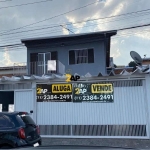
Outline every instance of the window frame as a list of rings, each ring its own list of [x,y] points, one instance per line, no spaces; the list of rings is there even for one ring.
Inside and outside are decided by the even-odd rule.
[[[44,64],[40,65],[37,66],[42,66],[46,64],[46,66],[48,62],[46,62],[46,54],[50,54],[50,60],[51,58],[51,52],[46,52],[44,53],[38,53],[38,62],[42,62],[40,61],[39,60],[39,54],[42,54],[43,56],[43,60]]]
[[[68,52],[68,65],[77,65],[86,64],[90,64],[92,63],[88,63],[88,51],[89,49],[93,49],[93,53],[94,59],[95,61],[94,48],[95,47],[89,47],[91,48],[87,48],[73,49],[69,49]],[[77,61],[76,57],[77,57],[75,52],[75,64],[70,64],[69,61],[70,60],[69,56],[69,52],[72,51],[78,51],[79,50],[87,50],[87,63],[76,63],[76,59]],[[82,55],[81,57],[83,57]],[[94,63],[94,62],[93,61],[93,63]]]
[[[75,52],[75,64],[83,64],[88,63],[88,49],[81,49],[83,50],[80,49],[78,50],[74,50]],[[87,56],[77,56],[77,51],[83,51],[86,50],[87,52]],[[86,62],[84,63],[77,63],[78,58],[86,58]]]
[[[41,53],[42,52],[38,53],[38,63],[38,67],[43,67],[43,71],[45,75],[46,71],[46,70],[48,63],[46,60],[46,54],[50,54],[50,61],[51,59],[51,52],[45,52]],[[43,57],[43,63],[39,64],[39,62],[42,62],[42,61],[39,61],[39,54],[40,54],[44,55],[41,57]]]

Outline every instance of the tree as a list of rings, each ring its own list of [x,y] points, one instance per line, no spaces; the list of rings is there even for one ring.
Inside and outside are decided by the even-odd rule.
[[[117,66],[118,65],[114,64],[114,68],[117,68]]]
[[[136,69],[137,64],[133,61],[131,61],[128,65],[129,67],[133,67],[133,71],[137,70]]]
[[[127,65],[130,67],[136,68],[137,64],[133,61],[132,61]]]

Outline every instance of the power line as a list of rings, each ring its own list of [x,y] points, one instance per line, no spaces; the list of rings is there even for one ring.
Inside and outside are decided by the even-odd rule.
[[[0,7],[0,9],[3,9],[15,7],[27,5],[32,5],[33,4],[46,2],[51,1],[53,0],[44,0],[46,1],[41,1],[37,2],[27,3],[15,5],[12,6]],[[1,1],[0,0],[0,2],[1,2]]]
[[[39,30],[51,28],[52,27],[48,27],[46,28],[34,29],[30,30],[20,31],[11,33],[7,33],[5,34],[5,33],[1,35],[6,35],[7,35],[19,33],[27,32]]]
[[[18,49],[10,50],[0,50],[0,52],[4,52],[2,53],[7,52],[14,51],[12,52],[17,51],[24,51],[22,50],[26,51],[25,50],[21,48],[16,48]]]
[[[21,27],[12,29],[5,32],[4,33],[16,30],[24,28],[32,25],[40,23],[45,21],[50,20],[57,17],[67,14],[71,12],[73,12],[80,9],[85,8],[98,2],[100,2],[100,0],[97,1],[92,3],[91,3],[81,7],[68,11],[61,14],[57,15],[54,16],[40,21],[26,25]]]
[[[46,34],[42,32],[40,32],[31,34],[29,32],[29,36],[32,35],[30,36],[41,35]],[[48,32],[53,33],[57,32],[61,32],[63,30],[51,30],[53,31],[48,31]],[[10,39],[14,39],[14,37],[9,38],[8,36],[5,40]],[[92,26],[94,25],[90,25],[88,26],[84,26],[87,27]],[[124,27],[116,27],[118,28],[126,28]],[[80,28],[75,28],[77,29],[81,28],[79,27]],[[38,34],[41,33],[43,34]],[[18,41],[20,40],[19,38]],[[134,26],[136,26],[135,24]],[[113,26],[115,27],[117,26]],[[0,44],[2,44],[1,42]],[[135,21],[134,20],[134,22],[135,22]],[[112,26],[111,25],[111,27],[112,27]],[[47,31],[46,33],[47,34]],[[27,37],[27,34],[26,35]],[[15,35],[15,37],[16,37],[16,36]],[[14,41],[13,40],[13,42],[14,42]]]
[[[86,22],[95,20],[99,20],[102,18],[97,18],[93,19],[90,19],[86,21],[87,20],[85,20],[78,21],[74,23],[67,22],[65,23],[63,22],[59,24],[50,24],[54,26],[51,26],[52,27],[55,26],[60,26],[60,24],[65,24],[63,25],[67,24],[66,25],[74,24],[78,24],[79,21],[79,23]],[[115,20],[108,21],[111,22],[118,21],[124,19],[128,18],[126,17],[130,17],[130,18],[135,16],[136,17],[138,15],[139,18],[139,14],[131,14],[133,16],[125,16],[125,18],[122,18]],[[39,26],[34,26],[29,28],[42,27],[44,26],[45,27],[50,27],[50,26],[50,25],[41,25]],[[141,13],[140,16],[149,15],[150,12],[143,12],[145,13]],[[2,30],[5,31],[9,31],[7,30]],[[107,17],[104,18],[107,19]],[[116,16],[117,18],[117,15]],[[110,17],[110,19],[111,19],[111,18]]]
[[[74,32],[67,28],[62,25],[60,25],[61,27],[74,34],[76,34]]]
[[[38,36],[48,34],[46,30],[46,33],[41,32],[39,32],[43,34],[41,34],[37,33],[33,34],[30,33],[28,36]],[[63,32],[61,31],[63,30],[58,30],[54,31],[49,33],[52,33]],[[13,41],[10,39],[14,39],[14,37],[5,39],[6,40],[11,40],[11,42],[15,42],[17,40]],[[17,42],[21,40],[19,38]],[[0,43],[0,44],[4,44],[2,43]],[[23,38],[23,37],[22,36],[22,38]],[[30,37],[30,38],[31,38],[32,37]],[[7,41],[7,43],[8,43],[8,42]],[[5,44],[6,44],[6,43],[5,42]]]
[[[147,10],[143,10],[129,13],[117,15],[113,16],[100,18],[92,19],[84,21],[80,21],[75,23],[68,23],[64,25],[68,25],[75,24],[86,22],[89,21],[92,21],[102,19],[108,19],[112,18],[117,17],[128,15],[131,14],[129,15],[133,15],[137,13],[150,10],[150,9],[145,9]],[[60,26],[61,25],[57,25],[53,26],[50,26],[46,28],[42,28],[29,30],[16,32],[12,33],[5,34],[5,33],[19,29],[19,28],[14,29],[4,32],[3,31],[0,35],[6,35],[19,33],[32,31],[36,30],[40,30],[45,29],[52,28]],[[30,24],[28,25],[26,27],[32,25]],[[113,22],[113,21],[114,20],[110,21]],[[20,29],[22,28],[21,26]],[[24,26],[22,26],[24,27],[26,26]]]
[[[0,48],[5,48],[6,47],[10,48],[15,46],[16,47],[21,46],[25,46],[21,43],[16,43],[18,44],[13,44],[0,46]]]
[[[39,35],[39,33],[43,33],[43,32],[34,33],[32,34],[32,33],[29,33],[29,37],[31,35],[32,36],[32,35],[35,36],[35,35]],[[92,25],[84,26],[84,29],[85,27],[91,27],[91,26],[98,25],[98,24],[92,24]],[[7,40],[7,39],[14,39],[14,37],[12,37],[10,38],[10,37],[4,37],[5,40]],[[59,31],[59,32],[61,32],[61,30],[51,30],[54,31],[54,32],[52,32],[50,31],[50,33],[54,33],[55,31],[57,31],[57,32]],[[73,29],[79,29],[80,27],[77,28],[76,27],[73,27]],[[103,22],[103,23],[101,23],[101,24],[107,23],[107,22]],[[145,19],[139,20],[139,21],[145,20]],[[146,19],[149,19],[149,18],[146,18]],[[112,22],[112,21],[109,21],[109,22]],[[43,35],[43,34],[40,34],[40,35]],[[118,27],[119,29],[120,27]],[[20,37],[20,35],[18,35]],[[18,40],[20,40],[19,38]],[[118,21],[118,20],[115,20]],[[135,20],[138,21],[138,20]],[[15,37],[16,38],[16,36]],[[125,19],[125,18],[124,18]],[[113,20],[114,21],[114,20]],[[135,21],[134,21],[135,22]],[[100,25],[100,24],[99,24]],[[115,27],[116,27],[116,26]],[[49,27],[48,28],[49,28]],[[48,32],[49,32],[49,31]],[[27,34],[26,34],[27,35]]]
[[[142,25],[140,25],[129,27],[117,29],[115,30],[119,31],[133,29],[143,27],[150,26],[150,23]],[[6,47],[10,48],[13,47],[24,46],[24,44],[20,43],[16,44],[6,45],[0,46],[0,48],[5,48]],[[109,33],[108,31],[107,33]],[[103,30],[103,32],[104,32],[104,31]],[[110,32],[111,32],[111,31],[110,30]]]
[[[8,33],[0,34],[2,36],[7,35],[20,33],[33,31],[46,29],[58,27],[63,25],[58,25],[60,26],[53,26],[45,27],[34,29],[21,31],[10,33]],[[110,22],[113,22],[113,20],[111,21],[107,21],[100,24],[102,24]],[[83,27],[95,26],[93,25],[97,25],[99,24],[96,24],[92,25],[85,26]],[[73,33],[74,33],[74,32],[67,28],[66,29],[68,30]],[[79,29],[80,27],[77,28],[73,27],[73,29]],[[134,22],[135,22],[135,21],[134,20]]]
[[[143,27],[148,26],[150,26],[150,23],[142,25],[141,25],[129,27],[125,28],[121,28],[117,30],[117,29],[115,30],[119,31],[131,29]],[[17,46],[24,45],[22,43],[18,43],[18,44],[7,45],[1,46],[0,47],[1,48],[6,47]],[[107,33],[109,33],[108,31]],[[103,32],[104,32],[104,31],[103,30]],[[111,31],[110,30],[110,32],[111,32]]]
[[[32,35],[30,36],[34,35],[38,35],[38,33],[44,33],[44,31],[42,31],[38,30],[40,31],[34,33],[28,32],[30,33],[26,33],[23,35],[15,35],[15,37],[13,36],[9,37],[11,36],[7,37],[3,37],[2,40],[13,39],[17,37],[19,38],[22,37],[23,36],[24,38],[24,35],[26,39],[26,37]],[[62,31],[62,29],[59,29],[55,30],[46,31],[48,30],[45,31],[46,34],[55,33],[57,31]],[[21,39],[19,39],[19,40],[20,40]]]
[[[61,33],[61,30],[53,30],[49,32],[52,33],[53,33],[56,31],[60,31]],[[84,26],[84,29],[86,27],[90,27],[95,25],[99,25],[97,24],[92,25],[94,24],[88,26]],[[28,34],[30,35],[34,35],[32,36],[38,35],[39,31],[38,33]],[[14,39],[14,37],[11,38],[7,37],[3,39],[6,39],[4,40],[10,39]],[[75,26],[73,29],[80,29],[80,27],[76,28]],[[48,27],[46,28],[42,28],[45,29],[50,28]],[[116,27],[118,28],[119,28],[121,27]],[[148,19],[147,17],[146,19]],[[142,21],[141,19],[140,21]],[[115,27],[117,26],[113,26]],[[41,33],[43,33],[42,31]],[[135,22],[135,21],[134,20],[134,22]],[[103,24],[103,23],[102,22],[102,24]],[[135,26],[135,25],[134,24],[134,26]],[[38,29],[37,28],[37,30],[38,30]],[[67,30],[68,30],[68,29],[67,28]],[[28,30],[27,29],[27,31],[28,31]],[[19,33],[20,33],[20,32],[19,31]],[[73,33],[74,33],[74,32],[73,31]],[[26,35],[27,35],[27,34],[26,33]],[[16,37],[16,36],[15,35],[15,37]],[[19,39],[18,38],[18,40],[19,40]],[[53,32],[53,31],[54,31],[54,32]]]
[[[141,25],[130,27],[119,29],[118,31],[131,29],[142,27],[150,26],[150,22],[149,24]]]

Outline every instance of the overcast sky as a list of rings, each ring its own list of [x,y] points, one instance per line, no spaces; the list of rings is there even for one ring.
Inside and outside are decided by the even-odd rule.
[[[91,0],[55,0],[43,2],[47,0],[14,0],[3,2],[1,2],[6,0],[0,0],[0,45],[7,45],[11,44],[20,43],[20,39],[35,37],[50,36],[56,35],[69,34],[67,30],[61,27],[49,28],[57,24],[61,24],[68,28],[75,33],[103,31],[123,28],[132,26],[145,24],[150,23],[150,0],[104,0],[99,2]],[[137,28],[130,30],[118,31],[117,36],[112,37],[111,44],[111,55],[114,59],[114,63],[117,65],[127,65],[132,60],[130,56],[130,51],[135,51],[139,53],[143,58],[146,53],[146,57],[150,57],[150,27]],[[27,59],[25,47],[15,48],[8,48],[0,48],[0,66],[10,66],[17,62],[25,63]],[[90,5],[86,7],[49,20],[16,30],[11,30],[18,28],[58,15],[80,7],[90,4],[96,2],[98,3]],[[72,24],[65,26],[66,23],[73,23],[90,19],[97,19],[95,20],[76,24]],[[37,3],[28,5],[13,7],[8,7],[11,6],[23,4],[35,2],[39,2],[40,1],[44,1],[41,3]],[[140,11],[142,10],[148,10],[138,13],[134,13],[126,15],[119,16],[117,15]],[[117,16],[115,17],[107,18],[110,16]],[[98,19],[100,18],[106,18],[104,19]]]

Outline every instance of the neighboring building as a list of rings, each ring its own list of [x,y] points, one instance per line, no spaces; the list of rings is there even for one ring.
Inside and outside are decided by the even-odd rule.
[[[99,72],[103,73],[101,74],[106,74],[106,67],[109,67],[110,63],[110,50],[111,36],[116,35],[118,31],[108,31],[106,32],[97,32],[82,34],[67,35],[54,37],[35,38],[33,39],[24,39],[23,38],[22,43],[24,43],[27,48],[27,65],[29,69],[29,74],[43,75],[44,74],[49,74],[52,72],[47,70],[48,65],[47,62],[49,60],[56,60],[56,67],[57,65],[56,73],[64,73],[67,71],[66,70],[70,69],[72,74],[77,73],[81,75],[85,75],[88,71],[91,75],[98,75]]]
[[[132,73],[133,71],[133,67],[126,67],[122,68],[118,67],[120,68],[115,68],[114,71],[115,74],[118,75],[122,73],[123,71],[127,71],[128,73]]]
[[[11,77],[15,75],[26,75],[27,74],[27,70],[26,66],[9,66],[5,67],[0,67],[0,78],[4,76]]]
[[[143,65],[149,65],[150,63],[150,58],[143,58],[142,66]]]

